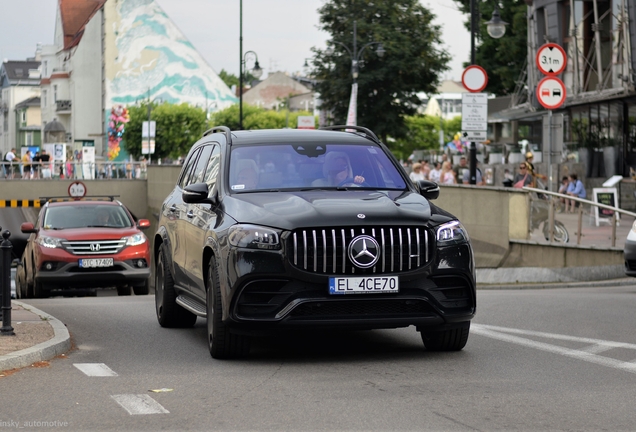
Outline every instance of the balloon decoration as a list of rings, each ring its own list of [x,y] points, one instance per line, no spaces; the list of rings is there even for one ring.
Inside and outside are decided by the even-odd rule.
[[[126,107],[120,105],[112,108],[108,124],[108,160],[114,160],[119,155],[120,149],[120,144],[124,131],[125,125],[130,119],[129,113]]]
[[[456,151],[460,153],[464,153],[465,149],[465,147],[462,142],[461,139],[461,135],[460,133],[456,133],[453,138],[453,141],[447,142],[446,147],[453,151]]]

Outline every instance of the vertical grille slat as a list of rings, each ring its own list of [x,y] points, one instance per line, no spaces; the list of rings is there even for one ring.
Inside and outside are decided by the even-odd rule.
[[[368,227],[320,228],[301,229],[294,231],[288,240],[289,251],[293,251],[293,255],[288,258],[290,264],[297,268],[317,274],[336,275],[362,275],[396,273],[411,271],[428,264],[431,257],[428,244],[429,234],[427,228],[414,226],[400,226]],[[363,234],[374,238],[379,246],[380,259],[375,266],[366,269],[355,267],[348,257],[348,248],[351,240]]]

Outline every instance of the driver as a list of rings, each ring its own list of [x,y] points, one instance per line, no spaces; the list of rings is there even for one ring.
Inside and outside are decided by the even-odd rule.
[[[327,179],[319,179],[312,183],[315,186],[337,186],[349,183],[359,185],[365,182],[365,178],[361,175],[353,176],[348,157],[345,153],[339,152],[332,152],[327,154],[323,168],[323,172],[326,178]]]

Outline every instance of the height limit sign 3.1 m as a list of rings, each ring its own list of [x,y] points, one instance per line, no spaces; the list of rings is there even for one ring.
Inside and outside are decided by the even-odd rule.
[[[548,76],[555,76],[560,74],[565,70],[567,62],[567,57],[563,48],[557,44],[553,43],[547,43],[540,47],[536,56],[536,64],[541,73]]]

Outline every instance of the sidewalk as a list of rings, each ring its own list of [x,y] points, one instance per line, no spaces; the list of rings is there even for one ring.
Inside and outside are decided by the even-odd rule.
[[[49,360],[59,355],[66,353],[71,348],[70,335],[64,324],[50,315],[32,306],[12,299],[11,323],[16,336],[0,336],[0,378],[3,371],[25,367],[37,362]]]

